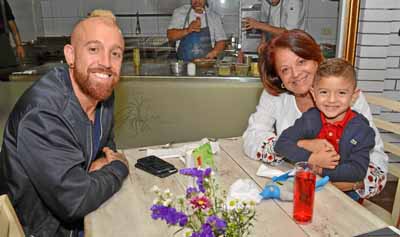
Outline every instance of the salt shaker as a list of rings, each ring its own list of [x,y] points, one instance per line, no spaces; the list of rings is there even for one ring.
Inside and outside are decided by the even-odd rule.
[[[196,67],[195,63],[190,62],[190,63],[187,64],[187,74],[190,76],[195,76],[196,74]]]

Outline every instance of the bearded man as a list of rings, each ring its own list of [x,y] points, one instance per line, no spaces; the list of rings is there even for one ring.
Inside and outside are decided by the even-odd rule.
[[[64,52],[68,67],[57,67],[45,75],[23,94],[16,104],[6,125],[0,157],[0,194],[6,194],[10,197],[26,236],[77,236],[81,233],[84,216],[97,208],[120,189],[123,181],[129,173],[128,162],[122,153],[115,152],[113,133],[113,109],[114,103],[113,88],[118,84],[124,49],[124,39],[113,17],[100,15],[84,19],[75,26],[71,36],[71,44],[65,45]]]

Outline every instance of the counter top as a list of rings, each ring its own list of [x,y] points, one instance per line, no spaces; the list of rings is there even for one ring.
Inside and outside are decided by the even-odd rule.
[[[147,60],[142,63],[139,69],[135,68],[131,62],[127,62],[123,63],[121,71],[121,79],[124,80],[151,79],[156,79],[163,80],[167,79],[190,80],[197,80],[201,79],[212,80],[216,80],[248,82],[260,82],[259,77],[247,76],[237,76],[233,75],[227,76],[218,76],[217,71],[215,67],[203,68],[196,68],[196,76],[188,76],[185,69],[182,74],[176,75],[172,73],[168,62],[160,62]],[[48,71],[57,66],[66,65],[61,63],[50,63],[30,68],[26,68],[25,71],[15,72],[9,76],[11,81],[30,81],[39,79],[42,76]]]

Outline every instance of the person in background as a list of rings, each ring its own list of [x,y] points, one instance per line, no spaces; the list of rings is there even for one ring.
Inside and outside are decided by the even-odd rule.
[[[243,146],[245,154],[250,158],[260,160],[270,164],[277,164],[282,158],[276,155],[274,148],[277,137],[281,135],[284,130],[293,125],[295,121],[306,111],[315,106],[311,93],[311,90],[318,66],[323,60],[321,49],[314,39],[304,31],[295,29],[287,31],[275,37],[261,48],[260,69],[261,79],[265,90],[262,92],[259,103],[256,108],[256,112],[250,116],[248,126],[243,135]],[[388,170],[388,158],[383,149],[383,143],[378,130],[373,122],[369,106],[362,92],[359,92],[358,97],[351,108],[366,117],[375,133],[375,145],[370,154],[370,163],[363,183],[351,182],[338,182],[334,184],[343,191],[355,190],[362,198],[372,197],[381,191],[386,183],[386,178]]]
[[[331,182],[361,182],[364,178],[367,172],[370,160],[369,153],[375,144],[375,132],[369,125],[368,120],[362,115],[351,109],[351,105],[357,98],[359,91],[356,86],[355,71],[351,64],[341,59],[328,59],[320,64],[314,80],[313,86],[310,90],[315,102],[316,108],[312,108],[302,114],[300,118],[296,120],[294,124],[282,132],[274,148],[276,152],[292,162],[307,161],[312,164],[316,173],[322,176],[329,176]],[[359,195],[354,191],[348,191],[347,194],[355,200],[360,200]]]
[[[0,68],[4,68],[8,67],[17,66],[18,64],[14,52],[13,48],[11,46],[9,39],[9,32],[11,31],[14,41],[16,49],[16,52],[20,62],[24,62],[23,61],[25,57],[25,52],[22,43],[20,35],[16,24],[14,16],[10,7],[7,0],[0,0],[0,45],[2,52],[0,55]]]
[[[265,33],[262,35],[262,42],[268,40],[273,36],[281,33],[286,30],[295,29],[305,29],[305,8],[303,0],[261,0],[261,6],[260,21],[247,17],[243,19],[243,23],[246,30],[256,29],[261,31]]]
[[[172,42],[177,42],[177,58],[186,62],[196,60],[211,60],[217,58],[224,49],[225,47],[226,36],[223,28],[220,16],[216,13],[207,7],[207,3],[206,0],[191,0],[191,4],[184,5],[174,10],[173,16],[168,28],[167,33],[168,40]]]
[[[97,16],[84,19],[75,26],[71,35],[71,43],[64,46],[64,52],[68,67],[56,67],[36,82],[21,96],[13,109],[6,124],[0,158],[0,194],[7,194],[10,198],[25,232],[26,236],[81,236],[84,216],[97,208],[119,190],[129,172],[127,160],[123,154],[115,151],[113,132],[114,95],[113,90],[119,80],[124,48],[124,40],[121,32],[114,19],[106,16]]]

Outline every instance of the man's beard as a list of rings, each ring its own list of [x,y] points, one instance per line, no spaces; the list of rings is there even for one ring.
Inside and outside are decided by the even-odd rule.
[[[73,69],[74,73],[74,77],[79,87],[83,93],[89,96],[98,101],[103,101],[107,99],[111,95],[115,85],[117,83],[116,79],[117,75],[112,70],[100,67],[94,68],[89,68],[86,73],[79,71],[76,67]],[[113,80],[111,85],[98,82],[94,80],[90,80],[89,75],[92,73],[103,73],[112,75],[112,77],[104,80]]]

